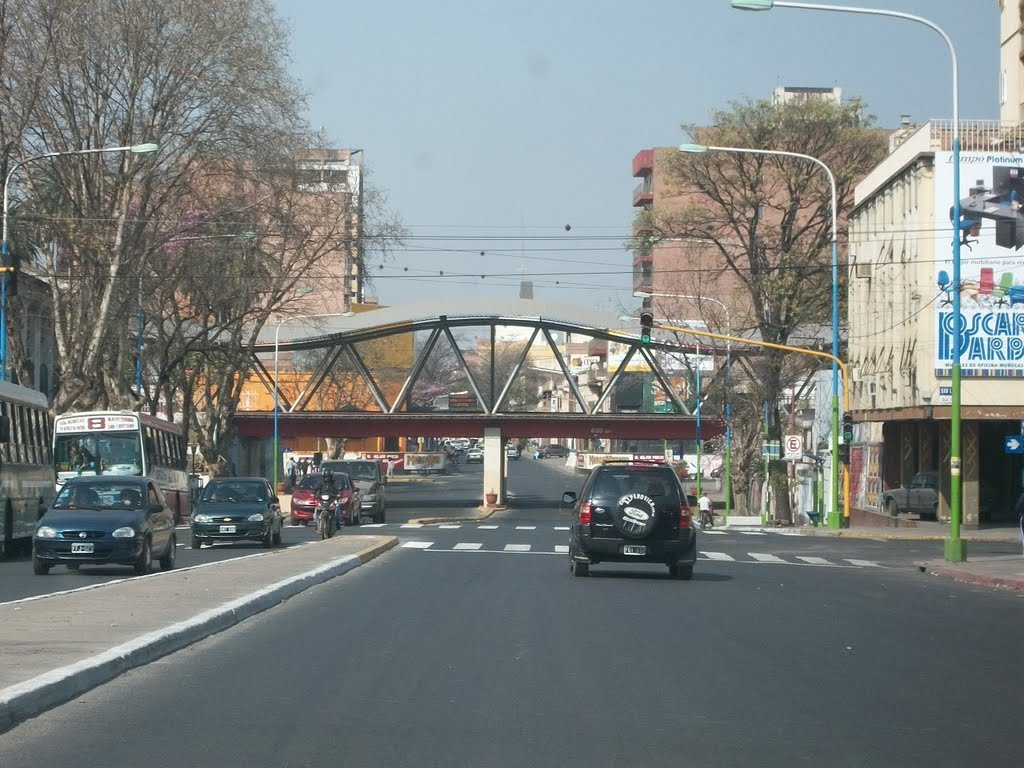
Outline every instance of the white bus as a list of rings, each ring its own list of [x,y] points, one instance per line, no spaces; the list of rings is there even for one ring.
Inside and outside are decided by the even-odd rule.
[[[190,498],[187,469],[187,452],[181,426],[160,418],[128,411],[97,411],[63,414],[55,418],[53,428],[53,449],[57,487],[61,486],[68,478],[87,475],[146,475],[159,484],[177,521],[190,516]]]
[[[31,547],[31,538],[38,520],[54,498],[54,472],[50,444],[50,423],[47,398],[40,392],[7,382],[0,382],[0,511],[0,547],[5,553],[21,549],[27,552]]]

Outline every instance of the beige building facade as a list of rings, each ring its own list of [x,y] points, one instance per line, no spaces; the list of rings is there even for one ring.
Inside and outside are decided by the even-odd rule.
[[[953,199],[952,121],[932,121],[920,126],[907,125],[891,136],[889,156],[857,186],[849,224],[848,356],[856,440],[851,452],[851,481],[853,504],[866,511],[888,512],[885,490],[909,484],[917,473],[939,471],[938,519],[948,520],[953,306],[957,286],[953,283],[952,238],[961,239],[962,388],[962,475],[965,525],[1007,522],[1023,480],[1021,456],[1012,452],[1012,438],[1024,432],[1024,219],[1019,211],[1024,197],[1024,132],[1018,122],[961,121],[960,197],[963,213],[956,227],[951,219]]]

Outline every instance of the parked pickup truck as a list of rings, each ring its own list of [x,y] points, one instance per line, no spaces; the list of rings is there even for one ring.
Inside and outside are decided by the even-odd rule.
[[[937,519],[938,501],[938,470],[917,473],[912,479],[908,487],[903,487],[884,491],[882,501],[883,509],[893,517],[899,513],[913,513]]]

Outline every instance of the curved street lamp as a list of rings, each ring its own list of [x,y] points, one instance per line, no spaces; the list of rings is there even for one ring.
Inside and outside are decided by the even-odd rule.
[[[961,344],[963,321],[961,306],[961,237],[954,231],[952,254],[953,318],[953,344],[951,370],[950,533],[944,544],[945,559],[954,563],[967,560],[966,543],[961,537],[962,503],[961,478]],[[731,6],[738,10],[766,11],[776,7],[871,15],[902,19],[922,24],[940,35],[948,47],[952,63],[952,101],[953,117],[952,140],[953,188],[952,220],[957,227],[961,218],[959,111],[959,72],[957,55],[952,40],[944,30],[929,19],[904,12],[882,9],[770,0],[732,0]]]
[[[126,152],[141,154],[156,152],[159,148],[158,144],[150,142],[134,145],[43,153],[25,158],[12,164],[5,177],[3,187],[2,236],[0,272],[0,382],[8,379],[7,350],[7,288],[9,275],[15,268],[8,263],[8,222],[9,200],[9,183],[16,170],[26,164],[43,159],[77,155],[118,152]]]
[[[686,153],[701,153],[710,151],[791,157],[812,162],[824,170],[829,181],[831,196],[832,314],[832,354],[836,359],[839,355],[839,328],[837,223],[838,219],[836,180],[833,172],[823,161],[810,155],[790,151],[746,148],[709,146],[697,144],[681,144],[679,150]],[[843,522],[839,512],[839,461],[838,457],[839,419],[839,375],[837,363],[833,361],[832,366],[831,493],[831,507],[828,517],[829,528],[841,528]],[[849,476],[844,472],[843,480],[844,498],[849,498]],[[845,504],[844,509],[850,508]]]

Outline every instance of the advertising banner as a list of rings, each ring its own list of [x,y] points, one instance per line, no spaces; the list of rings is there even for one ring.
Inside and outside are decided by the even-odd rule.
[[[409,472],[441,472],[445,470],[446,466],[446,458],[444,453],[406,453],[404,457],[404,469]]]
[[[1024,377],[1024,206],[1024,154],[1009,152],[961,152],[960,179],[961,218],[952,228],[952,234],[961,241],[961,309],[962,315],[961,364],[964,377]],[[937,344],[934,364],[936,376],[949,376],[953,357],[953,274],[951,230],[946,224],[952,217],[953,164],[951,152],[936,152],[935,157],[935,277],[938,293],[936,301]]]

